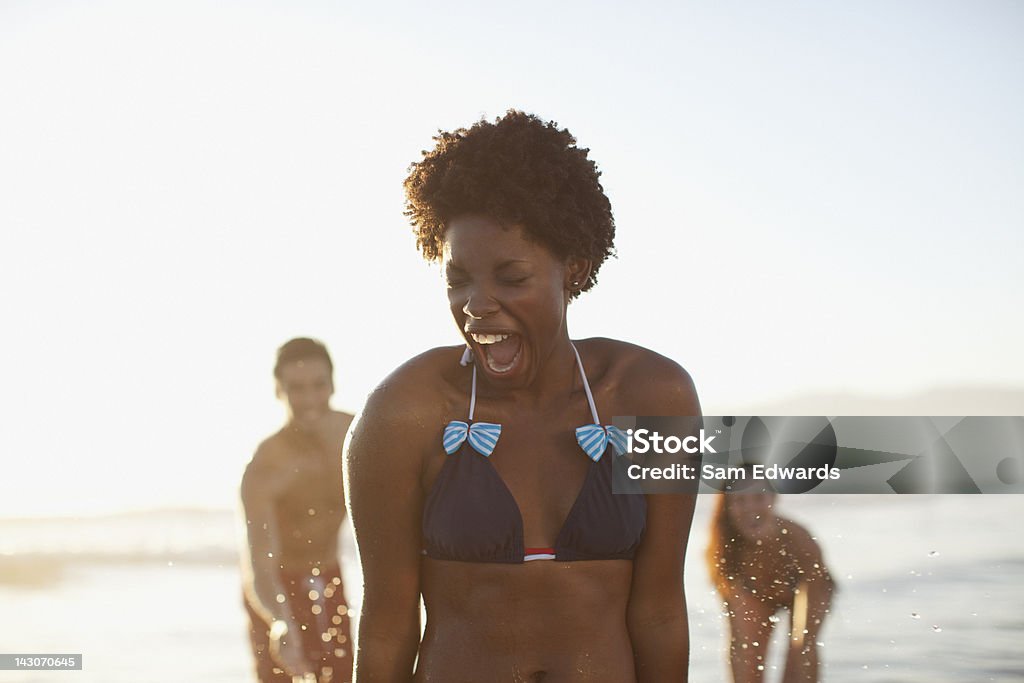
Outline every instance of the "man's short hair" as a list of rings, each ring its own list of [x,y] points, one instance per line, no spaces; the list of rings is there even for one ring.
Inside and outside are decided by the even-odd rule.
[[[324,360],[328,366],[330,374],[333,375],[333,363],[325,345],[320,341],[310,338],[301,337],[289,340],[278,349],[276,361],[274,368],[274,375],[277,380],[281,380],[281,371],[284,366],[293,362],[316,358]]]

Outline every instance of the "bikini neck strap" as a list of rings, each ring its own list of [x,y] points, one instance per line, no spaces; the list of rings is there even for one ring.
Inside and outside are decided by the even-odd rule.
[[[592,416],[594,424],[600,424],[600,420],[581,358],[575,345],[570,342],[571,347],[575,356],[586,396]],[[471,397],[468,416],[469,422],[473,420],[475,410],[477,379],[477,369],[474,363],[472,370],[471,393]],[[471,353],[467,347],[463,355],[462,364],[464,365],[471,362]]]

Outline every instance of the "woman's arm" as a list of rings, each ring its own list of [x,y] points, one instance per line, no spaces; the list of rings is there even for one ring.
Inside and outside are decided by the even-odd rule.
[[[364,578],[364,593],[358,633],[354,676],[357,683],[411,681],[419,640],[422,491],[420,479],[428,420],[423,420],[424,405],[432,405],[414,389],[391,377],[369,397],[364,410],[353,425],[345,450],[345,475],[347,499]]]
[[[730,664],[734,683],[762,683],[766,667],[766,656],[774,624],[771,620],[774,611],[755,596],[747,592],[736,579],[727,584],[728,595],[723,596],[728,612],[730,632]]]
[[[637,682],[688,681],[689,635],[683,576],[686,549],[696,498],[696,493],[647,495],[647,521],[643,540],[636,554],[627,615],[627,621],[634,654]],[[700,407],[690,376],[678,364],[651,353],[630,377],[630,386],[642,389],[630,403],[639,415],[701,416]]]
[[[627,621],[634,654],[638,683],[687,680],[689,652],[689,635],[683,579],[684,560],[688,535],[696,496],[679,494],[648,495],[647,526],[642,544],[634,560],[634,570],[627,615]]]
[[[824,620],[829,612],[834,585],[826,566],[819,546],[801,526],[793,525],[794,554],[797,558],[802,578],[795,591],[791,610],[791,631],[782,683],[816,683],[819,679],[818,636]]]

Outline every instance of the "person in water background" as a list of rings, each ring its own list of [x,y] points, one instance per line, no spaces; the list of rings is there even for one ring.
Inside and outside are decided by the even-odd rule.
[[[571,340],[566,316],[570,302],[595,285],[600,267],[613,250],[614,220],[594,163],[566,129],[514,109],[499,119],[440,134],[406,179],[407,209],[423,256],[442,265],[452,316],[465,343],[429,350],[396,369],[370,396],[351,433],[346,453],[348,502],[365,580],[355,673],[356,681],[446,680],[531,681],[686,681],[689,632],[681,574],[696,495],[612,495],[611,463],[622,451],[621,434],[609,426],[612,416],[636,414],[700,415],[699,403],[689,375],[677,363],[650,350],[610,338]],[[384,325],[402,329],[401,298],[390,296]],[[419,625],[421,595],[426,609],[425,631]]]
[[[292,677],[337,683],[350,680],[353,656],[348,612],[339,564],[338,533],[345,514],[341,459],[342,444],[353,416],[332,409],[329,403],[334,390],[332,361],[324,344],[309,338],[295,338],[280,346],[274,371],[278,397],[284,401],[288,416],[285,426],[261,443],[242,478],[241,492],[248,542],[243,560],[244,601],[250,620],[250,638],[260,683],[292,681]]]
[[[804,527],[776,512],[778,495],[759,481],[748,481],[720,495],[712,519],[710,540],[706,555],[710,576],[727,610],[729,627],[729,660],[734,683],[761,683],[769,666],[766,657],[779,611],[785,611],[790,618],[782,683],[813,682],[820,680],[819,635],[830,608],[835,586],[818,543]]]

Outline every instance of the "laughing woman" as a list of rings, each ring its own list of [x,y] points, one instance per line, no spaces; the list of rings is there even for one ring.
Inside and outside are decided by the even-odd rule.
[[[348,498],[364,575],[364,598],[357,644],[356,681],[684,681],[687,675],[688,636],[682,567],[695,499],[693,495],[612,495],[611,466],[617,451],[604,427],[616,415],[700,415],[690,376],[674,362],[644,348],[611,339],[570,340],[566,316],[569,302],[595,284],[600,267],[613,248],[614,220],[595,165],[569,132],[523,112],[511,111],[501,118],[440,135],[406,180],[407,208],[424,258],[442,263],[450,309],[465,345],[430,350],[402,365],[372,393],[351,435],[346,454]],[[424,631],[419,624],[421,594],[427,611]]]

